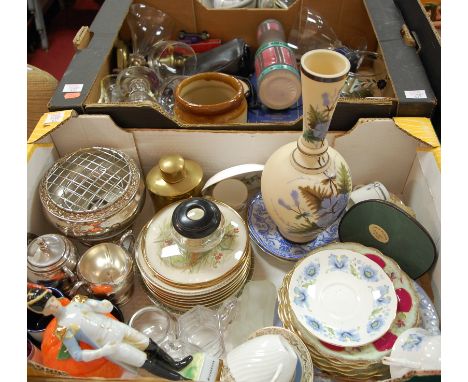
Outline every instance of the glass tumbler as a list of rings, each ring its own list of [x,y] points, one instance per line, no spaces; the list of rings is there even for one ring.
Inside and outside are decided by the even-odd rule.
[[[217,312],[203,306],[196,306],[179,317],[179,339],[189,344],[194,345],[205,352],[216,358],[220,358],[224,352],[224,343]]]
[[[160,82],[157,77],[156,73],[150,68],[142,66],[131,66],[121,71],[117,78],[117,85],[124,96],[126,101],[132,102],[155,101],[155,95],[159,87]]]
[[[355,98],[378,97],[383,97],[383,92],[387,85],[388,81],[387,72],[382,57],[377,53],[371,52],[367,52],[363,55],[363,59],[359,69],[355,72],[350,71],[343,87],[340,93],[341,97]]]
[[[123,101],[123,96],[117,83],[117,74],[111,74],[102,78],[101,83],[101,91],[100,96],[99,103],[114,103]]]
[[[177,75],[168,78],[164,81],[159,89],[157,97],[158,102],[165,111],[171,115],[175,114],[174,113],[174,108],[175,98],[174,94],[177,86],[181,81],[189,76]]]
[[[134,313],[129,322],[129,326],[141,332],[152,339],[155,342],[160,345],[167,340],[171,340],[175,339],[176,333],[176,322],[173,316],[164,310],[155,306],[149,306],[141,309]]]

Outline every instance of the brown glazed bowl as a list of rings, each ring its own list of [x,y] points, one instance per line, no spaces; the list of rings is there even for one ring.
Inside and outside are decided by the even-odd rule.
[[[176,117],[180,122],[188,124],[212,124],[245,123],[247,120],[247,102],[244,95],[244,91],[241,82],[234,77],[229,75],[215,72],[207,72],[198,74],[191,76],[180,82],[175,91],[175,101],[174,112]]]

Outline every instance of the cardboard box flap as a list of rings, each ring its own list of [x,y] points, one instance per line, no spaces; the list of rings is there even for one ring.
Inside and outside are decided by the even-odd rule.
[[[336,137],[334,146],[348,162],[353,180],[353,184],[366,184],[376,181],[381,181],[390,190],[398,194],[402,193],[405,186],[406,179],[397,174],[409,174],[415,158],[417,148],[422,145],[428,145],[397,127],[392,120],[384,119],[360,119],[352,130],[340,136]],[[409,134],[413,139],[408,139]]]
[[[27,142],[29,144],[37,142],[54,130],[70,118],[78,115],[74,110],[63,110],[61,111],[45,113],[39,120],[36,125]]]
[[[32,144],[27,144],[27,161],[29,162],[30,159],[34,153],[36,149],[41,148],[53,148],[53,143],[30,143]]]
[[[433,148],[440,147],[440,142],[435,132],[431,122],[429,118],[417,117],[394,117],[393,119],[396,125],[402,130],[406,132],[415,138],[419,139],[421,142],[425,143]]]
[[[430,146],[431,147],[420,147],[416,150],[421,151],[431,152],[440,172],[441,168],[441,153],[440,142],[432,125],[431,120],[427,118],[411,117],[393,117],[395,124],[403,131],[404,131],[413,137]]]
[[[137,164],[140,164],[138,152],[133,135],[130,131],[119,128],[113,122],[108,115],[83,115],[78,118],[71,118],[59,128],[52,131],[50,135],[60,157],[61,157],[82,148],[96,146],[101,146],[114,148],[123,151],[136,161]],[[74,140],[69,138],[74,136]]]
[[[408,116],[430,116],[432,111],[437,103],[437,100],[421,60],[416,51],[416,48],[406,45],[400,33],[402,27],[405,23],[405,20],[392,0],[364,0],[365,5],[368,12],[382,52],[389,76],[392,82],[398,101],[397,115]]]

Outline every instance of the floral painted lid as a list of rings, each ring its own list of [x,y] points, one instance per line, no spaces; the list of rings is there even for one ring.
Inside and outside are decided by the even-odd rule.
[[[201,198],[192,198],[180,203],[174,203],[158,212],[142,231],[140,234],[142,255],[145,262],[155,275],[164,282],[178,286],[202,287],[222,280],[244,264],[247,257],[249,241],[246,226],[243,220],[234,209],[222,203],[209,201]],[[204,227],[204,231],[208,236],[202,237],[190,234],[184,237],[184,230],[179,227],[180,219],[176,217],[185,203],[192,202],[197,199],[217,205],[212,212],[216,214],[217,209],[220,213],[219,226],[213,231]],[[195,207],[182,209],[187,212],[186,220],[190,229],[190,220],[198,220],[203,221],[206,216],[202,209]],[[212,213],[211,208],[208,207],[207,213]]]

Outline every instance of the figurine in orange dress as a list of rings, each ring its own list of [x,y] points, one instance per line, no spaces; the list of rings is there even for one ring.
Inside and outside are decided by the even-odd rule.
[[[104,357],[116,364],[128,369],[134,367],[143,368],[153,374],[172,380],[181,380],[186,379],[175,371],[183,368],[193,360],[191,355],[180,361],[175,361],[150,338],[129,326],[107,316],[113,309],[112,303],[106,299],[101,301],[78,295],[66,306],[62,306],[61,302],[47,289],[33,284],[28,284],[28,308],[43,315],[54,315],[57,321],[57,327],[54,333],[62,342],[68,354],[77,362],[90,362]],[[91,345],[91,349],[82,349],[78,341]]]

